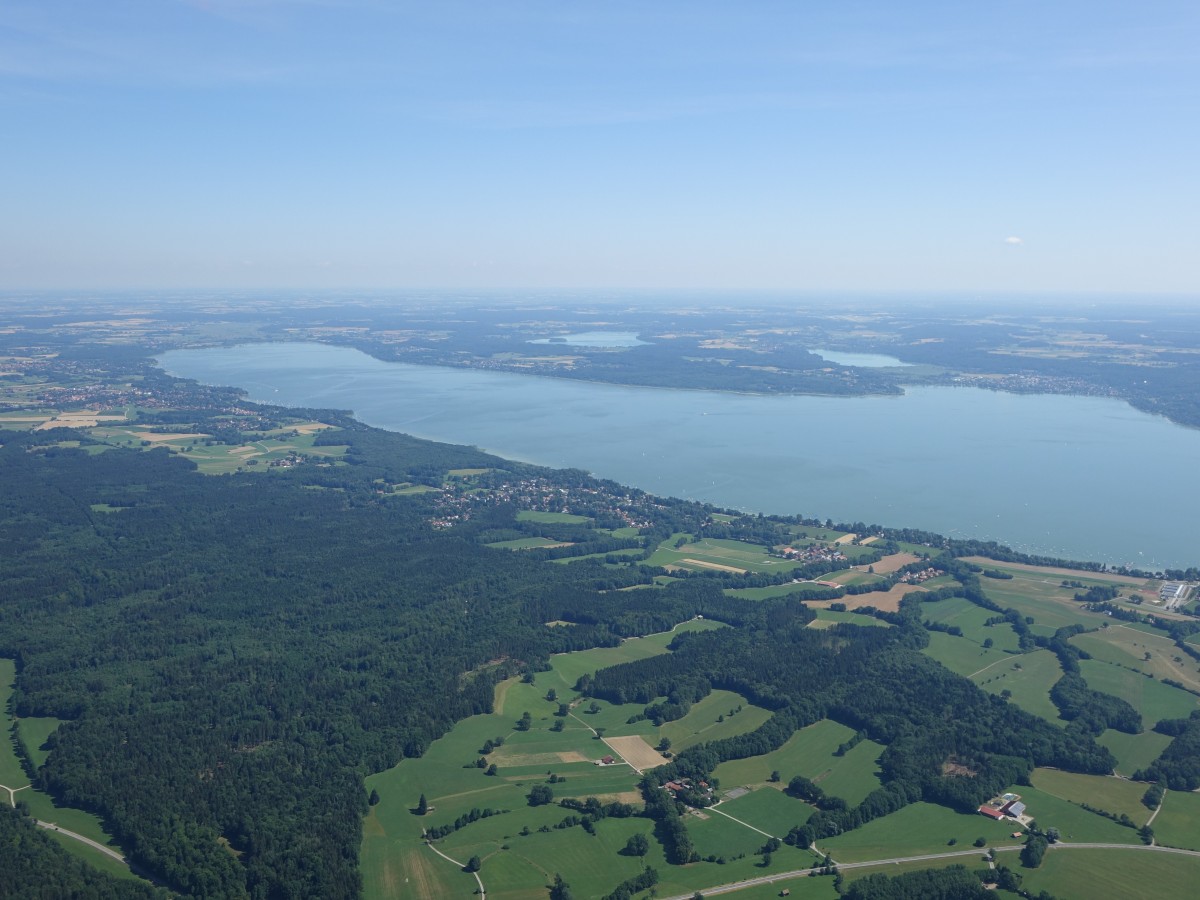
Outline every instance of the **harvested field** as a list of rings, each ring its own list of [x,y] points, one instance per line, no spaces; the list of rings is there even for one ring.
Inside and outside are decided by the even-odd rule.
[[[853,533],[849,533],[841,536],[834,541],[835,544],[847,544],[853,542],[857,536]]]
[[[741,568],[709,562],[690,558],[685,558],[679,561],[681,564],[686,565],[696,566],[704,568],[741,574],[745,574],[748,570]]]
[[[514,753],[508,754],[504,753],[503,747],[493,755],[493,760],[499,765],[507,767],[552,765],[556,763],[566,763],[589,762],[587,757],[576,751],[568,751],[525,754]]]
[[[870,537],[863,538],[859,541],[860,545],[864,546],[876,542],[880,538],[877,536],[868,536]]]
[[[900,600],[907,594],[925,589],[920,585],[904,584],[894,585],[888,592],[873,592],[855,595],[846,595],[836,601],[806,601],[806,605],[816,608],[826,608],[833,602],[838,602],[844,604],[848,610],[857,609],[868,605],[883,611],[898,611]]]
[[[40,425],[36,430],[45,430],[60,427],[74,428],[89,427],[97,427],[101,422],[118,421],[125,421],[126,417],[122,414],[116,415],[110,415],[79,413],[64,413]]]
[[[885,557],[872,565],[876,574],[886,574],[897,571],[904,566],[920,560],[915,554],[907,553],[896,553]]]
[[[292,429],[300,434],[305,435],[311,434],[334,427],[324,423],[318,422],[313,422],[292,426]]]
[[[603,742],[634,768],[641,771],[665,764],[669,761],[652,747],[642,736],[632,736],[605,738]]]

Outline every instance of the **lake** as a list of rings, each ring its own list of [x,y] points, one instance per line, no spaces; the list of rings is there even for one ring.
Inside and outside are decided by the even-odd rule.
[[[1193,566],[1200,560],[1192,523],[1194,499],[1199,492],[1200,433],[1107,398],[1007,394],[970,388],[924,387],[889,397],[770,396],[619,386],[513,374],[382,362],[353,349],[301,343],[276,343],[166,352],[159,361],[167,372],[199,382],[242,387],[252,400],[281,405],[349,409],[366,424],[442,441],[474,445],[502,456],[557,467],[575,467],[662,495],[682,497],[750,511],[923,528],[951,536],[997,540],[1026,552],[1152,568]]]

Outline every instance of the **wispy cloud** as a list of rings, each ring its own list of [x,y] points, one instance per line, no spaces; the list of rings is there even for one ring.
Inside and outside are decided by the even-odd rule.
[[[1021,237],[1015,236],[1008,236],[1003,240],[1006,245],[1018,247],[1024,245],[1024,241]]]

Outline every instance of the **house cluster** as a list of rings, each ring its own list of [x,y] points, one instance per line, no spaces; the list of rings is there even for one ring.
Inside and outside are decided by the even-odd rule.
[[[990,818],[1000,821],[1008,819],[1016,821],[1023,825],[1027,824],[1030,819],[1026,814],[1026,807],[1018,794],[1006,793],[1001,796],[994,798],[978,808],[978,812]]]
[[[807,562],[844,562],[847,558],[840,550],[819,544],[815,544],[811,546],[799,548],[789,546],[781,548],[778,553],[786,559]]]
[[[677,796],[681,793],[696,791],[711,797],[714,791],[707,782],[702,780],[694,783],[690,778],[681,778],[677,780],[669,781],[663,785],[664,790],[670,792],[673,796]]]
[[[650,515],[657,506],[649,497],[635,497],[591,486],[563,486],[542,478],[529,478],[488,485],[481,491],[478,486],[463,484],[451,485],[438,500],[438,514],[432,521],[433,527],[446,528],[470,519],[475,508],[511,504],[521,509],[541,512],[572,513],[593,517],[600,516],[615,518],[628,527],[643,529],[655,524]]]
[[[900,583],[915,584],[919,584],[943,574],[937,569],[931,567],[915,572],[909,572],[902,575],[899,579]]]

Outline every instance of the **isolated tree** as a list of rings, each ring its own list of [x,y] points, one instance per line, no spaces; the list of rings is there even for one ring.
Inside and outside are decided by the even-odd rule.
[[[426,797],[423,793],[420,796],[416,810],[416,815],[422,816],[426,815],[428,811],[428,805]]]
[[[478,855],[474,855],[469,860],[465,868],[466,872],[474,873],[479,872],[481,867],[481,860]]]
[[[381,798],[377,790],[376,789],[372,789],[369,796],[369,805],[373,807],[379,803]]]
[[[553,798],[553,790],[549,785],[543,784],[533,785],[528,795],[528,805],[535,806],[546,805],[552,802]]]
[[[625,854],[634,856],[643,857],[649,852],[649,840],[645,834],[640,832],[630,836],[624,849]]]
[[[669,738],[663,737],[659,742],[656,749],[660,752],[663,752],[669,750],[671,746],[671,742]]]
[[[550,702],[555,702],[557,699],[557,691],[553,688],[549,688],[545,696],[545,699]]]

